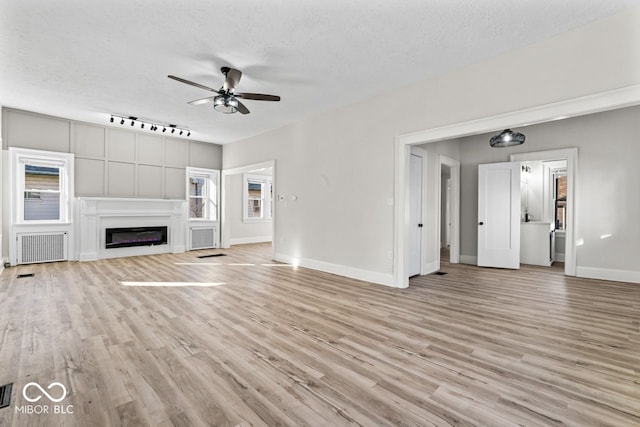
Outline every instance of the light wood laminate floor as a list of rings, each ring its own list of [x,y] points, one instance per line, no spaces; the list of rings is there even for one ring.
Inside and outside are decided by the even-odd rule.
[[[569,278],[559,268],[524,267],[517,272],[443,263],[444,276],[429,275],[412,279],[409,289],[395,289],[270,262],[270,245],[244,245],[225,251],[229,256],[198,259],[205,251],[78,263],[72,262],[23,266],[5,269],[0,278],[0,383],[14,383],[11,407],[0,409],[0,426],[145,426],[218,426],[467,425],[498,426],[601,425],[640,426],[640,285]],[[27,404],[21,389],[31,381],[46,386],[56,381],[65,385],[69,394],[61,404],[73,406],[73,414],[16,414],[15,406]],[[160,285],[190,283],[213,286],[124,286],[122,281]],[[15,278],[20,273],[35,273],[32,278]],[[40,392],[30,389],[31,398]]]

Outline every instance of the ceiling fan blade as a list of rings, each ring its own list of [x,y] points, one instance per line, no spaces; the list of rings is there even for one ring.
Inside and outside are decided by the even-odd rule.
[[[196,100],[188,102],[188,104],[197,105],[199,105],[204,104],[208,102],[212,102],[217,95],[215,96],[213,96]]]
[[[215,89],[187,80],[176,76],[170,75],[167,76],[167,77],[177,81],[183,83],[197,87],[206,90],[214,92],[219,93],[219,91]]]
[[[250,112],[245,105],[238,101],[238,103],[237,107],[238,111],[242,114],[249,114]]]
[[[280,96],[263,94],[251,93],[235,93],[234,96],[237,97],[245,99],[253,100],[270,101],[280,101]]]
[[[225,81],[223,87],[224,91],[233,91],[239,83],[242,76],[242,72],[236,69],[231,68],[223,67],[223,73],[225,73]]]

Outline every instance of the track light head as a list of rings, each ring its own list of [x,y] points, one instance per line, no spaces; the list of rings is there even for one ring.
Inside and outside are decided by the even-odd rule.
[[[179,136],[180,135],[184,134],[183,133],[183,130],[180,130]]]
[[[120,124],[123,125],[125,121],[124,119],[121,119]]]
[[[111,116],[110,121],[112,124],[114,122],[114,118],[115,117]]]
[[[175,128],[171,130],[172,135],[174,133],[175,133]]]
[[[141,123],[141,129],[144,129],[144,123]]]
[[[166,130],[166,126],[165,128],[164,126],[162,131],[163,133],[166,132],[167,128]]]
[[[187,136],[188,137],[192,134],[190,133],[192,132],[188,131]]]

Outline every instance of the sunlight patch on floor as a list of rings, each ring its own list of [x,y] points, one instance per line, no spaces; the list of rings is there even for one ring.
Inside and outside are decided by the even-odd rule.
[[[227,283],[219,282],[120,282],[123,286],[140,287],[210,287],[224,285]]]

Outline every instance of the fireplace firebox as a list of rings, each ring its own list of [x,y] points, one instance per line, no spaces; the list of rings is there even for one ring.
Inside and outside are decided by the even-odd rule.
[[[167,238],[167,226],[156,226],[154,227],[141,227],[119,228],[108,228],[105,230],[106,234],[105,245],[106,249],[129,247],[163,245],[168,243]]]

